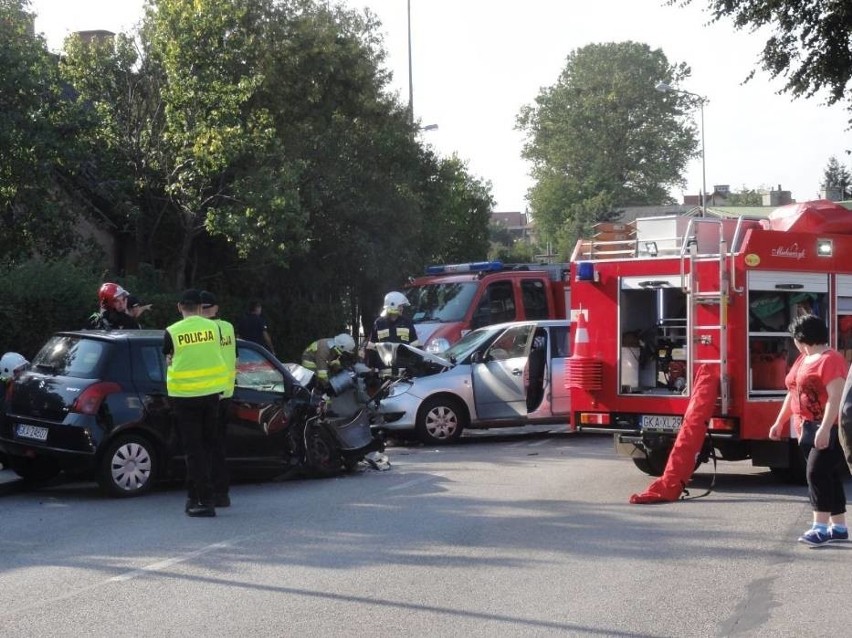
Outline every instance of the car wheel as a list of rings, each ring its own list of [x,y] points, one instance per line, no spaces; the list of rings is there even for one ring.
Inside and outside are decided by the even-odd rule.
[[[153,444],[145,438],[137,435],[120,436],[110,443],[103,456],[97,478],[100,485],[110,496],[122,498],[139,496],[150,491],[159,475],[158,458]]]
[[[340,473],[342,466],[342,462],[339,447],[337,443],[326,429],[318,425],[308,425],[305,432],[305,456],[310,470],[315,474],[322,477],[330,476]]]
[[[55,477],[60,473],[61,469],[58,463],[55,459],[47,457],[39,457],[31,458],[11,456],[8,459],[9,465],[14,472],[25,481],[30,482],[39,482],[46,481]]]
[[[459,438],[466,425],[467,417],[461,402],[456,398],[439,396],[426,399],[419,409],[416,425],[417,434],[421,441],[428,444],[437,444],[453,442]]]

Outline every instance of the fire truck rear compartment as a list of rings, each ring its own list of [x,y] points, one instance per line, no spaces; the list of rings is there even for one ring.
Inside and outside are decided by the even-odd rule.
[[[671,278],[637,277],[626,277],[622,281],[619,304],[621,345],[619,387],[622,394],[679,394],[685,390],[687,345],[686,332],[687,322],[685,293]]]

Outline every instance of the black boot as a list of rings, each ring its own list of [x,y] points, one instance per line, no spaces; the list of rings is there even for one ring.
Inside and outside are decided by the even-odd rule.
[[[210,504],[195,503],[187,505],[186,514],[191,517],[215,517],[216,515],[215,508]]]

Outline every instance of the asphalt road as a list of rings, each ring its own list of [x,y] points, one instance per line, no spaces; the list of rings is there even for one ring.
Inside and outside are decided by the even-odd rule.
[[[113,500],[102,497],[92,483],[56,484],[31,491],[6,481],[0,496],[0,636],[365,636],[761,636],[849,636],[852,617],[852,544],[811,549],[794,542],[811,520],[804,487],[777,485],[767,472],[744,463],[721,463],[715,491],[705,498],[660,505],[629,505],[628,498],[651,482],[628,461],[615,456],[609,438],[584,435],[496,435],[487,432],[450,447],[393,447],[387,450],[394,467],[387,472],[365,471],[335,479],[236,484],[232,504],[214,519],[188,519],[183,513],[183,493],[171,485],[141,499]],[[695,476],[693,494],[710,483],[706,465]]]

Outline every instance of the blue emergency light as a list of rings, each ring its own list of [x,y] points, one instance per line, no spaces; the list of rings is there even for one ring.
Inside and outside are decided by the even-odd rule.
[[[503,263],[499,261],[486,261],[484,262],[475,262],[460,264],[434,265],[426,267],[426,274],[431,275],[448,274],[453,273],[496,272],[503,269]]]
[[[593,262],[578,262],[575,277],[576,281],[597,281]]]

